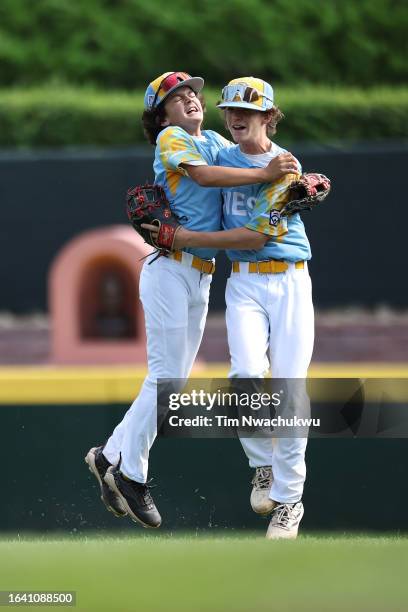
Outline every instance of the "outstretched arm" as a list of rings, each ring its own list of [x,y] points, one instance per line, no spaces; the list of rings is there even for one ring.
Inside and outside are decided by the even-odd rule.
[[[253,249],[257,250],[261,249],[270,237],[245,227],[241,227],[228,230],[215,232],[196,232],[182,228],[177,232],[175,242],[174,249],[180,249],[186,247],[208,247],[218,249]]]
[[[237,168],[222,166],[194,165],[186,163],[179,164],[188,173],[189,177],[201,186],[210,187],[229,187],[260,183],[268,183],[273,182],[281,178],[286,174],[296,172],[298,168],[297,161],[291,153],[285,153],[273,158],[266,167],[258,168]]]
[[[269,238],[269,236],[253,230],[243,227],[223,231],[211,232],[197,232],[189,230],[181,226],[176,233],[173,245],[174,250],[178,250],[187,247],[223,249],[253,249],[257,250],[261,249]],[[141,224],[144,228],[150,230],[153,234],[157,235],[159,231],[157,225]]]
[[[209,165],[196,148],[193,138],[181,128],[176,126],[171,126],[162,131],[158,138],[157,145],[160,160],[166,170],[179,173],[188,176],[199,185],[207,187],[228,187],[252,184],[274,182],[289,172],[297,171],[297,160],[288,151],[272,159],[266,167],[258,168],[237,168]]]
[[[287,175],[273,184],[264,185],[260,190],[251,216],[245,226],[228,230],[212,232],[197,232],[180,227],[177,231],[173,245],[173,249],[177,250],[187,247],[225,249],[261,249],[270,238],[287,233],[288,229],[279,216],[279,212],[287,199],[287,189],[292,180],[298,178],[299,174],[295,174],[291,176]],[[150,230],[155,235],[159,234],[157,226],[142,223],[143,228]],[[278,214],[278,222],[271,225],[270,212],[273,208]]]

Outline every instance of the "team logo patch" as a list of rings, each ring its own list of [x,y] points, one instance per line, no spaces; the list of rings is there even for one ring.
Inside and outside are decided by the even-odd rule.
[[[279,210],[275,209],[272,209],[270,212],[270,217],[269,224],[273,226],[273,227],[277,227],[281,219],[281,215]]]

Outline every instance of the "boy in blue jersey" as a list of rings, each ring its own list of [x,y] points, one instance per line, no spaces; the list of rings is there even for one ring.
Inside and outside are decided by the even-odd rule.
[[[184,379],[188,377],[200,344],[207,314],[210,284],[216,249],[191,247],[177,252],[168,257],[150,257],[145,263],[141,272],[139,293],[144,308],[147,344],[148,374],[138,396],[105,445],[91,449],[85,459],[101,487],[102,498],[106,506],[118,516],[126,515],[147,527],[160,527],[161,518],[150,493],[147,481],[149,451],[157,434],[157,379]],[[145,110],[142,118],[146,135],[151,143],[156,145],[154,164],[155,182],[164,187],[171,206],[185,227],[197,231],[216,231],[221,229],[221,186],[243,185],[251,183],[267,183],[294,169],[295,160],[288,154],[275,159],[266,167],[252,168],[219,167],[214,165],[219,151],[231,143],[216,133],[208,130],[202,131],[203,111],[201,92],[204,80],[178,71],[162,75],[149,84],[145,96]]]
[[[259,378],[263,376],[269,365],[275,378],[305,379],[311,358],[314,338],[314,320],[310,278],[307,269],[307,261],[311,256],[310,246],[300,214],[281,218],[280,211],[285,203],[287,185],[301,173],[298,161],[292,174],[288,173],[272,184],[223,188],[223,232],[193,232],[183,228],[177,232],[175,246],[202,247],[225,249],[232,262],[232,273],[227,283],[226,296],[227,309],[226,316],[231,362],[230,377]],[[256,468],[250,502],[255,512],[262,514],[273,513],[267,534],[268,539],[296,538],[303,511],[301,499],[306,472],[305,461],[306,438],[279,438],[275,439],[241,438],[242,443],[251,467]],[[276,131],[276,125],[282,115],[274,104],[272,87],[263,80],[251,77],[233,79],[223,90],[220,108],[224,108],[226,124],[237,145],[220,150],[218,161],[223,167],[261,168],[285,151],[269,139]]]

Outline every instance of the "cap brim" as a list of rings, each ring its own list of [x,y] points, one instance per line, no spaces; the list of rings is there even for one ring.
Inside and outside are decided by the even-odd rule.
[[[222,103],[215,105],[219,108],[243,108],[255,110],[263,112],[270,109],[263,108],[254,104],[253,104],[246,102],[222,102]]]
[[[193,77],[177,84],[166,93],[160,101],[160,104],[172,93],[181,87],[189,87],[196,93],[200,92],[204,85],[204,79],[200,77]]]

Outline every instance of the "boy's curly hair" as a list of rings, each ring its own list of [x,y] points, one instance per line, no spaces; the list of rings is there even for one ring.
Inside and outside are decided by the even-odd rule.
[[[270,120],[267,125],[268,136],[273,136],[277,131],[277,125],[283,118],[284,120],[284,115],[278,106],[274,106],[269,110],[265,112],[270,113]]]
[[[144,110],[142,117],[142,122],[144,134],[149,143],[153,145],[156,145],[157,138],[159,134],[165,127],[160,124],[166,119],[165,104],[162,103],[157,107],[151,110]],[[206,109],[204,96],[199,92],[197,95],[202,107],[204,113]]]

